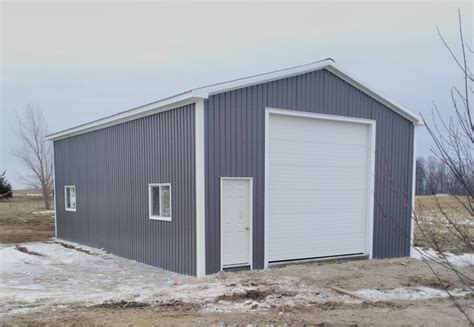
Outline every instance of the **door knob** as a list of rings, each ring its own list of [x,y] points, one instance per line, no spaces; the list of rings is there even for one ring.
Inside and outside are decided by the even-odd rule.
[[[246,228],[245,226],[245,230],[249,230],[249,229],[248,225]]]

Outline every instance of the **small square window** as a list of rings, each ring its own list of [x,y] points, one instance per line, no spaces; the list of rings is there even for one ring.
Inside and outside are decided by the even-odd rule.
[[[73,185],[67,185],[69,186],[65,186],[65,210],[68,211],[76,211],[76,187]]]
[[[149,184],[149,190],[148,188],[149,196],[149,219],[171,221],[171,184]]]

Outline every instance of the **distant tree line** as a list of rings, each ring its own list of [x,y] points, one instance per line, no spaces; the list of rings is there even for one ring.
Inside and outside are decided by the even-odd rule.
[[[429,158],[418,157],[416,161],[416,195],[429,195],[440,194],[463,195],[467,195],[466,188],[443,161],[433,156],[427,157]],[[470,184],[474,186],[474,172],[471,172],[471,174],[467,179]]]

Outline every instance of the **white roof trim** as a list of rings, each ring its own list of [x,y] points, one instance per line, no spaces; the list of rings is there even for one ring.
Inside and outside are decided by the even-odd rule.
[[[212,95],[279,79],[286,78],[322,69],[326,69],[355,87],[383,104],[412,122],[416,125],[421,125],[421,117],[407,108],[395,102],[381,92],[370,87],[339,69],[331,59],[325,60],[290,68],[221,83],[193,89],[183,93],[123,112],[74,127],[63,131],[48,135],[46,140],[57,140],[84,133],[108,127],[132,120],[193,103],[200,99],[205,99]]]

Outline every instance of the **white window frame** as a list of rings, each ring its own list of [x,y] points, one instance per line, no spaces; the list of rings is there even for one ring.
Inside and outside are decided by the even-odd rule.
[[[152,183],[148,184],[148,195],[149,215],[149,219],[154,220],[168,221],[172,221],[172,188],[171,183]],[[157,187],[162,188],[160,187],[167,186],[169,187],[170,197],[170,204],[169,202],[170,210],[170,215],[169,217],[161,216],[162,215],[158,216],[152,214],[152,205],[153,201],[152,192],[152,188]],[[161,205],[161,189],[160,192],[160,215],[162,206]]]
[[[65,211],[67,211],[76,212],[77,208],[77,189],[75,185],[65,185],[64,188],[65,209]],[[72,208],[68,207],[68,200],[67,195],[68,197],[67,189],[69,188],[74,188],[75,200],[75,204],[76,204],[75,208]]]

